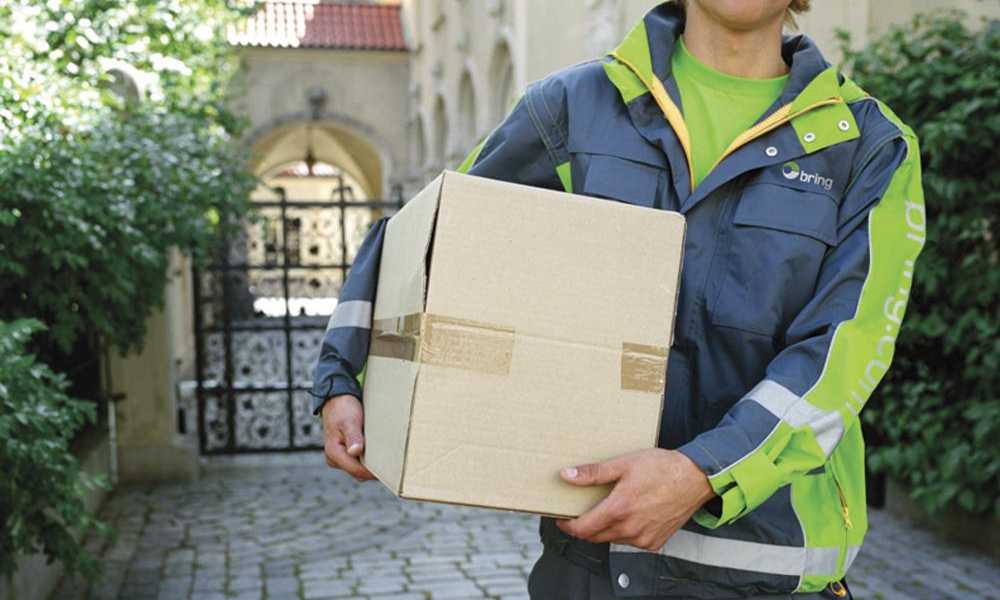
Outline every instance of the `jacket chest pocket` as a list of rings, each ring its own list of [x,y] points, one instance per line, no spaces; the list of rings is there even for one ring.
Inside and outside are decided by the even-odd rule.
[[[827,195],[761,183],[747,187],[738,201],[731,224],[723,223],[724,234],[719,252],[713,264],[707,295],[707,308],[713,325],[732,328],[775,338],[810,299],[815,288],[821,264],[828,249],[836,243],[837,204]]]
[[[624,158],[605,154],[577,153],[576,157],[584,175],[584,179],[578,192],[584,195],[620,201],[641,206],[652,207],[658,206],[657,198],[661,179],[665,180],[665,170],[660,168]]]

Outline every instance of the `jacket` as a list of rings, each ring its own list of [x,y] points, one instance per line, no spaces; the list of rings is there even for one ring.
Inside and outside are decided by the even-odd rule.
[[[864,446],[858,413],[890,366],[926,230],[917,138],[889,109],[830,66],[808,36],[785,36],[782,51],[791,73],[781,96],[753,127],[738,137],[699,186],[692,190],[690,143],[669,56],[683,28],[683,12],[668,2],[651,10],[608,57],[563,70],[531,85],[507,119],[470,154],[461,168],[471,174],[682,212],[687,220],[687,238],[659,446],[682,451],[707,474],[717,496],[656,553],[611,544],[608,572],[617,597],[664,595],[706,598],[816,591],[843,577],[860,550],[866,529]],[[324,399],[342,392],[362,396],[356,377],[364,368],[384,220],[376,224],[361,248],[323,344],[313,386],[317,411]]]

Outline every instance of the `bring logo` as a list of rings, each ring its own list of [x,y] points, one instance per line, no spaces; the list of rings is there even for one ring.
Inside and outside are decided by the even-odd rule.
[[[824,177],[817,173],[808,173],[802,170],[795,161],[788,161],[782,167],[782,175],[789,180],[798,180],[804,183],[810,183],[819,186],[828,191],[832,189],[833,183],[833,179],[828,177]]]

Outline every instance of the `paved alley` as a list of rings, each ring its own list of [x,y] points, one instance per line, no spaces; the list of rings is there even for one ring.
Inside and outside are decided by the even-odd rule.
[[[376,481],[357,486],[348,476],[327,469],[319,453],[264,457],[256,467],[239,466],[242,461],[212,460],[200,482],[121,488],[105,505],[102,515],[119,529],[116,542],[96,548],[104,557],[107,575],[99,587],[86,592],[77,581],[64,580],[54,599],[115,598],[126,600],[321,600],[339,598],[429,600],[452,598],[524,599],[528,570],[540,551],[536,517],[475,509],[396,500]],[[872,511],[870,536],[849,577],[856,599],[957,599],[996,598],[1000,585],[1000,568],[987,558],[948,546],[880,511]]]

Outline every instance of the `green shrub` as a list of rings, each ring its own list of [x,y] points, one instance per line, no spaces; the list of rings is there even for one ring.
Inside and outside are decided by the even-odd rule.
[[[238,146],[239,121],[226,110],[226,88],[237,62],[221,37],[227,21],[236,15],[228,0],[6,0],[0,3],[0,532],[0,574],[11,574],[17,553],[39,550],[87,577],[97,574],[97,562],[74,541],[73,532],[89,529],[105,532],[107,527],[86,515],[82,499],[98,481],[81,475],[68,443],[80,426],[95,420],[95,405],[67,397],[69,380],[44,364],[72,371],[77,390],[82,380],[99,381],[98,359],[78,364],[112,346],[124,352],[141,346],[147,316],[162,303],[170,254],[176,249],[198,258],[215,248],[221,231],[236,224],[250,210],[249,193],[256,183]],[[134,94],[120,73],[138,71],[143,90]]]
[[[909,485],[914,498],[932,513],[956,506],[972,513],[1000,515],[1000,341],[1000,151],[1000,26],[995,22],[972,28],[960,13],[932,13],[892,30],[863,50],[846,53],[851,76],[870,93],[887,103],[920,137],[929,232],[927,244],[917,264],[914,287],[894,366],[863,415],[867,425],[876,429],[879,445],[871,449],[869,464],[875,470],[891,474]]]
[[[219,219],[235,221],[247,210],[249,193],[256,181],[243,171],[243,162],[226,138],[215,134],[201,120],[182,114],[138,108],[128,112],[106,114],[100,122],[82,132],[56,130],[48,123],[23,123],[17,145],[0,151],[0,318],[37,318],[46,324],[53,340],[65,351],[83,334],[94,334],[124,350],[141,344],[147,315],[163,301],[169,253],[173,247],[197,255],[217,240]]]
[[[0,5],[0,123],[0,319],[35,318],[46,324],[48,338],[65,354],[85,335],[125,351],[141,344],[146,316],[162,302],[169,254],[175,248],[198,257],[216,241],[220,224],[235,223],[249,210],[249,193],[256,184],[232,135],[238,121],[224,109],[223,89],[234,63],[220,34],[228,14],[224,0],[141,0],[62,0],[44,3],[16,0]],[[108,60],[146,70],[156,80],[142,100],[127,102],[106,89]]]
[[[64,392],[66,381],[24,351],[32,334],[42,326],[36,321],[21,320],[8,323],[0,320],[0,471],[3,475],[0,479],[0,576],[8,576],[13,573],[18,555],[42,552],[51,560],[60,560],[69,572],[93,576],[98,570],[98,562],[83,550],[76,536],[92,530],[105,535],[108,528],[91,518],[83,505],[87,493],[97,485],[107,486],[103,478],[92,478],[81,472],[78,462],[68,450],[68,445],[74,433],[86,422],[94,419],[96,407],[91,403],[70,398]]]

